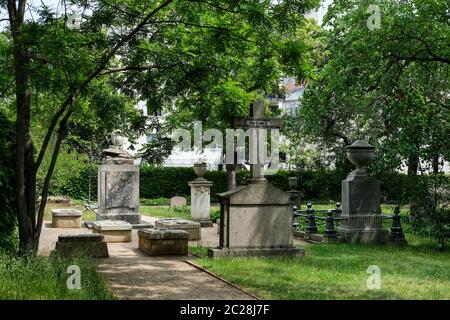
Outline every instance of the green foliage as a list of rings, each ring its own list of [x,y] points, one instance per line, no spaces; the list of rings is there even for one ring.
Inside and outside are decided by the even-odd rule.
[[[72,171],[71,174],[58,176],[56,181],[53,182],[50,189],[50,195],[65,195],[70,197],[74,199],[90,199],[92,201],[97,199],[98,165],[84,165],[80,170],[76,171]]]
[[[100,299],[98,300],[112,299],[113,297],[103,280],[95,270],[95,265],[92,260],[87,258],[67,259],[61,259],[54,257],[29,257],[21,258],[0,252],[0,299],[5,300],[33,300],[37,299],[50,300],[63,300],[70,299],[93,300]],[[80,267],[81,275],[81,290],[69,290],[66,283],[69,276],[66,269],[71,265],[76,265]]]
[[[5,118],[1,109],[0,110],[0,154],[2,155],[0,158],[0,236],[0,249],[8,250],[12,250],[16,247],[17,241],[15,229],[17,222],[15,207],[14,178],[14,158],[13,154],[14,150],[14,126],[12,122]]]
[[[190,197],[190,189],[188,182],[194,180],[196,176],[192,168],[141,166],[140,173],[140,191],[141,205],[149,206],[156,205],[169,205],[171,197],[179,195],[187,198],[188,204]],[[289,190],[288,181],[288,176],[296,176],[298,180],[298,189],[302,195],[302,199],[306,201],[328,200],[339,201],[341,194],[341,181],[346,178],[347,172],[322,169],[320,170],[279,171],[274,175],[266,176],[269,182],[275,186],[285,191]],[[81,170],[72,172],[72,174],[59,179],[52,186],[51,195],[66,195],[76,199],[87,199],[89,194],[89,180],[91,184],[91,200],[95,200],[97,193],[97,175],[98,169],[97,165],[84,166]],[[407,193],[407,176],[402,174],[395,173],[378,175],[377,177],[381,182],[381,192],[388,200],[400,203],[408,202]],[[227,191],[226,171],[207,171],[205,178],[213,182],[211,190],[211,202],[218,202],[216,194]],[[238,185],[245,185],[250,177],[250,171],[238,171],[236,177]]]
[[[438,157],[448,160],[450,152],[448,141],[450,129],[448,102],[449,84],[448,80],[449,62],[448,1],[419,0],[396,1],[392,0],[352,1],[333,1],[325,19],[328,28],[316,35],[325,43],[324,58],[316,61],[317,79],[307,85],[298,117],[293,119],[285,132],[294,146],[314,143],[321,155],[313,155],[319,163],[332,163],[337,167],[346,166],[344,147],[359,138],[368,139],[377,149],[377,158],[371,169],[379,175],[404,168],[408,159],[417,157],[425,161]],[[370,18],[369,5],[377,5],[381,11],[381,28],[369,29],[367,23]]]

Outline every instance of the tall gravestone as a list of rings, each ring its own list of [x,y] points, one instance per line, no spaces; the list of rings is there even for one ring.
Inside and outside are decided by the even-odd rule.
[[[213,224],[210,218],[210,189],[213,183],[202,177],[206,172],[206,163],[195,163],[194,166],[194,170],[198,177],[194,180],[188,183],[191,188],[191,216],[193,221],[200,223],[201,227],[213,227]]]
[[[374,147],[363,140],[358,140],[351,145],[346,147],[347,158],[357,167],[351,172],[346,179],[342,181],[342,218],[347,218],[341,222],[339,230],[341,236],[346,242],[359,243],[383,243],[387,242],[389,234],[387,230],[382,225],[380,202],[381,195],[380,188],[380,182],[376,179],[368,175],[366,168],[373,160],[374,156]]]
[[[98,205],[97,220],[121,220],[133,224],[140,224],[139,203],[139,166],[133,164],[133,160],[127,152],[116,147],[112,147],[104,151],[104,159],[98,173]]]
[[[241,256],[268,256],[283,255],[304,256],[304,250],[293,246],[293,222],[292,205],[289,194],[269,184],[264,175],[264,164],[258,156],[257,162],[251,164],[251,177],[249,185],[240,187],[218,194],[221,206],[220,221],[220,239],[219,247],[208,249],[208,255],[213,258]],[[241,118],[236,121],[240,128],[250,128],[258,132],[260,128],[279,128],[278,119],[264,118],[264,100],[256,100],[253,106],[252,118]],[[261,146],[256,142],[257,152]]]

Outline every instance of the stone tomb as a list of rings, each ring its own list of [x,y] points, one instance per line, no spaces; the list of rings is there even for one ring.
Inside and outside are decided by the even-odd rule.
[[[182,230],[188,233],[190,241],[195,240],[201,240],[201,228],[200,223],[188,220],[176,218],[168,218],[164,219],[156,220],[155,225],[155,229]]]
[[[52,228],[81,228],[82,211],[75,209],[51,209],[52,219]]]
[[[186,206],[187,203],[186,198],[179,196],[175,196],[170,199],[170,206],[171,208],[176,207],[181,207]]]
[[[63,235],[59,235],[58,240],[56,244],[55,250],[56,254],[62,257],[85,256],[96,258],[108,258],[109,256],[107,245],[105,241],[103,235],[93,233],[91,234]]]
[[[181,230],[155,229],[142,229],[138,230],[139,244],[139,249],[144,252],[151,256],[164,255],[188,255],[188,240],[189,236],[188,232]]]
[[[95,233],[99,233],[104,236],[107,243],[122,242],[132,242],[132,225],[129,223],[124,221],[110,220],[104,220],[102,221],[97,221],[92,223],[93,231]]]
[[[265,159],[256,156],[256,161],[251,160],[251,173],[252,177],[248,186],[242,186],[226,192],[218,194],[221,206],[220,221],[220,234],[219,247],[208,249],[208,255],[213,258],[240,256],[273,256],[277,255],[304,256],[304,250],[293,246],[293,221],[292,204],[289,194],[269,184],[264,176]],[[256,136],[256,143],[249,143],[255,147],[248,152],[253,155],[258,155],[265,152],[264,145],[264,129],[270,128],[275,129],[280,127],[279,119],[264,118],[264,100],[260,99],[253,104],[250,118],[240,118],[233,120],[235,128],[251,129],[251,136]]]
[[[220,231],[219,247],[208,249],[208,255],[214,258],[248,256],[273,256],[286,255],[303,256],[305,250],[293,247],[292,206],[288,194],[268,183],[262,182],[255,184],[249,184],[224,193],[219,194],[221,206]]]
[[[118,220],[125,221],[132,224],[140,224],[139,203],[139,166],[133,164],[133,159],[127,157],[128,155],[122,150],[115,148],[104,150],[106,157],[99,169],[98,178],[98,205],[97,220]]]

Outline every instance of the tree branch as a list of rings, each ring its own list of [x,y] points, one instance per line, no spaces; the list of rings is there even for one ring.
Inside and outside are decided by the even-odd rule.
[[[37,159],[35,165],[34,171],[37,172],[41,164],[46,151],[48,147],[49,142],[60,117],[63,115],[67,107],[73,103],[74,103],[79,94],[87,87],[89,83],[103,71],[111,58],[112,58],[119,48],[134,37],[149,21],[152,17],[162,9],[169,5],[174,0],[166,0],[147,15],[130,33],[113,46],[114,47],[103,56],[95,70],[90,74],[86,78],[79,86],[71,91],[68,96],[52,119]]]

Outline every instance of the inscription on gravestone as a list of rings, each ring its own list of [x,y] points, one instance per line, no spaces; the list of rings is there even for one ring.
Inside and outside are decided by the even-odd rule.
[[[133,191],[135,184],[133,180],[136,175],[132,172],[105,172],[105,184],[110,186],[109,189],[109,195],[106,199],[106,207],[110,209],[115,208],[119,208],[123,207],[134,208],[132,200]]]

